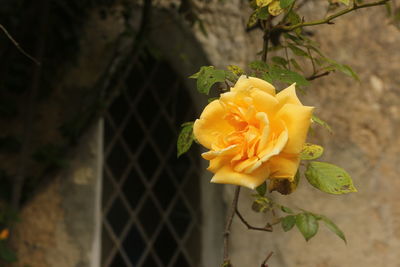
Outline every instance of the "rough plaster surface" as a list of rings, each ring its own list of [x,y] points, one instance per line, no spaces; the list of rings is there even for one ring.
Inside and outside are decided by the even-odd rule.
[[[14,244],[19,256],[19,262],[9,266],[56,267],[69,267],[90,266],[90,263],[96,260],[97,246],[93,243],[98,233],[95,220],[99,214],[98,193],[98,183],[100,182],[98,152],[100,125],[90,130],[82,140],[82,143],[78,146],[73,158],[70,162],[70,168],[62,172],[39,194],[26,205],[21,213],[21,221],[17,226],[15,230]]]

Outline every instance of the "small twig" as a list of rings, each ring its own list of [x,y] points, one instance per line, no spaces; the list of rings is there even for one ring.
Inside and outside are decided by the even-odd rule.
[[[238,201],[240,192],[240,186],[237,186],[235,190],[234,197],[227,216],[227,220],[225,225],[224,236],[224,247],[223,260],[224,264],[225,264],[229,265],[229,257],[228,244],[229,240],[230,230],[235,213],[237,206]]]
[[[331,72],[329,71],[325,71],[327,72],[324,72],[320,74],[314,74],[306,78],[308,81],[314,80],[321,77],[329,75]]]
[[[284,48],[286,59],[288,63],[288,69],[291,70],[291,66],[290,61],[288,54],[287,46],[287,42],[285,40],[286,44],[284,47]]]
[[[292,31],[298,28],[323,24],[333,24],[332,20],[338,17],[346,14],[350,12],[354,11],[358,9],[375,6],[382,5],[386,4],[389,0],[381,0],[379,1],[370,3],[358,4],[354,3],[352,7],[342,10],[323,19],[307,22],[301,22],[297,24],[293,25],[277,25],[274,29],[274,30],[286,32]]]
[[[313,74],[314,74],[316,73],[316,69],[314,59],[312,56],[310,49],[307,47],[307,51],[309,56],[310,56],[310,59],[312,64],[313,70]]]
[[[2,24],[0,24],[0,28],[4,33],[7,37],[21,53],[27,57],[38,65],[42,64],[36,59],[32,56],[27,53],[19,44],[11,35],[7,30]]]
[[[246,227],[250,230],[255,230],[262,231],[271,232],[273,231],[272,227],[269,223],[264,227],[256,227],[251,225],[246,221],[237,208],[236,209],[236,214],[237,214],[239,218]]]
[[[262,263],[261,267],[265,267],[268,260],[272,257],[273,253],[273,251],[271,251],[267,256],[266,258]]]

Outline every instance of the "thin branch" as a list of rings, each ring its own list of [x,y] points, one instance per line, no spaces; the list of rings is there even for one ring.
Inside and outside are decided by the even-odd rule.
[[[35,103],[40,85],[42,73],[42,68],[39,63],[37,66],[33,66],[33,72],[31,86],[28,92],[25,106],[23,126],[23,134],[21,152],[19,159],[18,169],[14,178],[11,198],[11,206],[15,211],[19,210],[22,194],[24,184],[29,172],[28,168],[32,145],[32,139],[34,126],[35,112],[36,107]],[[35,55],[40,59],[42,59],[45,51],[48,30],[49,0],[44,0],[42,6],[40,20],[40,29],[38,35],[41,37],[36,40],[36,51]]]
[[[228,243],[229,242],[230,230],[237,206],[238,201],[240,192],[240,186],[237,186],[235,190],[234,197],[227,216],[227,220],[225,225],[224,236],[224,246],[223,261],[225,265],[229,266],[230,264],[229,258]]]
[[[321,77],[329,75],[331,72],[329,71],[325,71],[327,72],[324,72],[320,74],[314,74],[306,78],[308,81],[314,80]]]
[[[273,253],[273,251],[271,251],[267,256],[265,260],[263,262],[261,266],[264,267],[268,266],[266,264],[268,260],[272,257]]]
[[[264,227],[256,227],[249,224],[244,218],[239,211],[237,207],[236,206],[236,211],[235,211],[239,218],[246,227],[250,230],[255,230],[262,231],[271,232],[273,231],[272,227],[269,223]]]
[[[310,49],[307,47],[307,51],[309,56],[310,56],[310,59],[312,64],[313,72],[313,76],[316,72],[316,69],[314,59],[312,56]]]
[[[7,37],[21,53],[27,57],[38,65],[42,64],[36,59],[32,56],[27,53],[19,44],[11,35],[7,30],[2,24],[0,24],[0,28],[4,33]]]
[[[346,14],[350,12],[354,11],[358,9],[382,5],[386,4],[389,0],[381,0],[375,2],[360,4],[354,3],[352,7],[342,10],[336,13],[331,15],[324,19],[317,20],[308,22],[301,22],[297,24],[293,25],[278,25],[274,30],[287,32],[292,31],[298,28],[323,24],[333,24],[332,20],[338,17]]]

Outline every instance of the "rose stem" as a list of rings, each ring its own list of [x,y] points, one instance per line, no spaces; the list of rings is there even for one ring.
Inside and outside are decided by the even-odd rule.
[[[224,236],[224,253],[223,255],[224,265],[230,266],[229,259],[228,244],[229,240],[230,230],[237,206],[238,201],[240,192],[240,186],[236,186],[234,194],[234,197],[227,216],[227,220],[225,225]]]

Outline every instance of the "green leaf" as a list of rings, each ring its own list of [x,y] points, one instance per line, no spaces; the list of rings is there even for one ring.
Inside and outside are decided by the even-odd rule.
[[[331,65],[326,68],[325,69],[325,70],[329,70],[336,69],[341,72],[353,78],[358,81],[360,81],[359,77],[358,76],[350,66],[344,64],[340,64],[333,60],[325,57],[322,59],[331,64]]]
[[[301,17],[293,10],[291,10],[288,14],[286,18],[287,21],[292,25],[293,25],[297,24],[301,22]],[[295,33],[300,34],[301,32],[301,28],[299,28],[294,30]],[[299,44],[298,41],[301,40],[301,44],[303,41],[299,38],[295,38],[299,40],[292,40]],[[289,35],[291,34],[286,33]],[[292,34],[291,36],[293,36]]]
[[[283,9],[287,8],[296,0],[280,0],[280,7]]]
[[[187,152],[190,148],[192,144],[194,139],[193,134],[193,122],[188,122],[184,124],[182,124],[182,128],[180,133],[178,137],[177,144],[177,157],[178,157]]]
[[[274,56],[273,58],[272,56],[272,60],[271,58],[272,62],[273,62],[284,67],[286,67],[288,63],[288,62],[285,58],[278,56]]]
[[[248,29],[253,27],[257,24],[258,20],[257,14],[257,10],[255,10],[250,16],[246,26]]]
[[[266,182],[263,183],[259,186],[256,188],[257,193],[261,196],[264,196],[266,192],[267,188]]]
[[[347,6],[350,4],[350,0],[339,0],[339,1]]]
[[[267,71],[269,67],[268,64],[262,61],[253,61],[251,62],[250,62],[249,66],[252,70],[259,71]]]
[[[268,18],[270,15],[268,11],[268,7],[267,6],[263,6],[265,7],[262,7],[256,10],[256,18],[259,19],[264,20],[268,19]]]
[[[288,44],[289,49],[295,54],[295,55],[309,58],[309,56],[307,52],[306,52],[302,49],[292,44]]]
[[[328,218],[324,216],[321,216],[321,220],[324,222],[328,229],[332,231],[334,233],[340,238],[347,244],[347,241],[345,236],[342,230],[334,223]]]
[[[318,229],[318,222],[315,217],[311,214],[307,213],[303,213],[296,215],[296,225],[299,230],[307,241],[311,239],[317,233]]]
[[[291,215],[284,217],[281,222],[281,225],[284,231],[286,232],[292,229],[296,223],[296,216],[292,215]]]
[[[257,199],[252,203],[252,207],[251,207],[253,211],[258,212],[265,212],[271,209],[271,202],[268,198],[264,197],[257,197]]]
[[[324,121],[315,115],[313,114],[311,118],[312,120],[312,122],[314,122],[324,127],[331,133],[333,133],[332,129],[329,124]]]
[[[9,248],[4,240],[0,241],[0,259],[1,259],[7,262],[15,262],[17,261],[17,257],[14,251],[13,251]]]
[[[244,73],[243,68],[242,70],[239,66],[233,65],[229,65],[228,64],[227,69],[233,73],[238,76],[242,75]]]
[[[306,80],[303,76],[296,72],[289,70],[280,68],[277,66],[272,66],[269,71],[269,75],[271,76],[273,80],[277,80],[290,84],[295,83],[300,86],[308,86],[310,82]]]
[[[220,82],[224,82],[226,77],[225,72],[224,70],[220,70],[216,69],[212,66],[203,66],[198,73],[193,74],[188,78],[192,78],[197,79],[197,89],[200,93],[209,94],[209,92],[211,88],[215,83]]]
[[[309,143],[305,143],[301,152],[300,155],[301,160],[313,160],[318,158],[322,155],[324,150],[322,146],[317,145]]]
[[[295,59],[290,59],[290,63],[293,65],[296,70],[301,71],[302,71],[302,69]]]
[[[291,209],[287,207],[282,205],[281,208],[282,211],[286,213],[293,214],[294,213]]]
[[[354,192],[358,192],[354,186],[351,178],[349,174],[343,169],[335,165],[329,163],[323,162],[319,162],[315,161],[309,163],[306,170],[305,175],[310,184],[322,191],[327,193],[334,194],[344,194]]]

